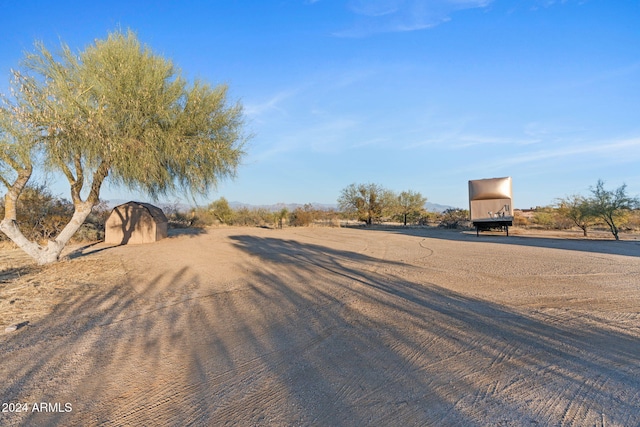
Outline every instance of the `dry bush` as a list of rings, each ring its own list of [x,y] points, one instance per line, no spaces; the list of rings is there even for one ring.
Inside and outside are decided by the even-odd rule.
[[[513,224],[514,226],[523,227],[527,227],[529,224],[529,219],[520,212],[517,210],[514,214]]]
[[[571,229],[574,225],[573,221],[560,213],[557,208],[548,206],[544,207],[536,208],[533,217],[532,222],[535,228],[553,230],[551,229],[560,230],[564,230]]]
[[[451,208],[444,211],[441,218],[440,225],[442,227],[450,229],[453,229],[461,227],[465,228],[469,226],[469,220],[470,216],[468,210],[456,208]]]
[[[297,226],[295,227],[304,226],[309,226],[315,222],[316,216],[317,211],[313,209],[312,205],[307,204],[302,208],[296,208],[290,215],[289,222],[291,226]]]
[[[74,211],[74,207],[72,203],[62,198],[52,195],[43,183],[38,185],[29,185],[22,191],[16,207],[17,215],[16,219],[24,236],[31,241],[39,242],[43,242],[56,236],[70,220]],[[4,201],[0,205],[0,215],[4,218]],[[5,240],[9,240],[4,234],[0,234],[0,239]]]

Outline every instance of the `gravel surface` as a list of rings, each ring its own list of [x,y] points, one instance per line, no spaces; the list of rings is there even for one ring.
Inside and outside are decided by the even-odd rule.
[[[640,416],[640,242],[546,238],[467,233],[433,229],[369,229],[293,228],[289,229],[217,228],[199,234],[175,236],[151,245],[111,247],[100,245],[77,249],[68,260],[51,267],[33,268],[5,253],[0,258],[0,315],[2,330],[18,322],[24,327],[0,334],[0,426],[184,425],[355,426],[639,426]]]

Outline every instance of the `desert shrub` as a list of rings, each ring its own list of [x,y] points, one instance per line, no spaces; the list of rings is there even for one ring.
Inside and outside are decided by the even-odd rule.
[[[104,240],[104,227],[100,228],[96,227],[95,224],[85,223],[81,225],[81,226],[75,234],[72,239],[75,242],[93,242],[100,241]]]
[[[439,212],[436,212],[424,211],[418,220],[418,224],[421,225],[433,225],[440,224],[442,220],[443,214]]]
[[[298,227],[301,226],[309,226],[315,221],[316,217],[316,212],[310,204],[305,204],[303,208],[297,207],[290,215],[290,225]]]
[[[515,211],[514,213],[513,224],[515,226],[523,227],[527,227],[529,224],[529,219],[525,216],[519,211]]]
[[[441,218],[440,226],[450,229],[454,229],[462,226],[466,226],[469,221],[469,211],[464,209],[456,208],[451,208],[444,211]]]
[[[192,208],[187,216],[190,218],[192,227],[201,228],[211,226],[218,223],[217,217],[215,215],[208,207],[195,207],[197,208]]]
[[[332,209],[328,210],[322,210],[316,211],[316,216],[315,223],[320,222],[320,223],[328,225],[332,227],[340,227],[340,214],[336,211]]]
[[[169,228],[188,228],[192,226],[193,222],[193,218],[189,218],[186,213],[180,212],[177,212],[167,215],[168,223]]]
[[[217,224],[254,227],[269,227],[280,228],[285,225],[297,226],[326,225],[340,227],[341,214],[333,210],[325,210],[315,209],[310,203],[301,208],[296,208],[292,213],[285,207],[275,211],[264,208],[251,208],[245,206],[233,209],[223,197],[204,207],[192,208],[186,212],[177,204],[163,206],[163,210],[169,221],[170,228],[206,227]]]
[[[572,228],[573,222],[568,218],[560,213],[557,208],[549,207],[543,207],[539,208],[536,208],[533,218],[533,222],[538,228],[563,230]]]
[[[273,212],[263,208],[250,209],[246,207],[242,207],[235,210],[234,214],[233,225],[246,226],[272,226],[274,222]]]
[[[542,208],[535,211],[533,218],[533,223],[539,227],[539,228],[550,229],[554,228],[555,223],[553,214],[549,208]]]
[[[640,209],[637,209],[630,212],[629,213],[626,223],[624,224],[625,230],[630,231],[640,231]]]
[[[310,225],[324,226],[333,227],[340,227],[341,225],[342,215],[334,209],[312,209],[311,214],[312,212],[313,220]]]
[[[17,220],[21,226],[24,234],[28,239],[42,243],[57,236],[72,217],[74,210],[73,204],[68,200],[52,195],[44,185],[36,185],[25,188],[19,200],[19,208],[17,216]],[[104,239],[104,231],[105,223],[110,211],[105,201],[101,201],[94,208],[81,226],[72,238],[73,242],[99,241]],[[4,202],[0,200],[0,216],[4,216]],[[0,232],[0,241],[8,241],[7,237]]]
[[[25,187],[18,201],[17,210],[18,213],[16,219],[20,226],[23,233],[27,239],[39,242],[43,242],[56,236],[70,220],[74,211],[74,206],[70,201],[53,195],[51,193],[44,184],[38,184]],[[4,218],[4,201],[0,206],[0,215]],[[0,240],[9,240],[4,234],[0,233]]]
[[[176,201],[175,203],[168,205],[163,205],[162,209],[164,213],[167,218],[169,228],[179,229],[180,228],[188,228],[192,226],[196,219],[195,217],[195,213],[192,209],[190,212],[185,212]]]
[[[82,225],[73,237],[72,240],[76,242],[99,241],[104,240],[105,223],[111,211],[108,206],[107,202],[101,200],[97,205],[93,207],[91,212]]]
[[[219,223],[229,225],[233,224],[235,214],[224,197],[223,197],[213,202],[208,206],[208,210],[214,217]]]

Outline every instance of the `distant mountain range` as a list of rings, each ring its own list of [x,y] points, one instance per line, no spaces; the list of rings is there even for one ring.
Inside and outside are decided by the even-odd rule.
[[[448,209],[452,209],[456,208],[452,206],[439,204],[435,203],[427,202],[425,205],[425,209],[430,212],[436,212],[440,213],[443,212]]]
[[[264,205],[256,205],[235,201],[229,202],[229,206],[234,209],[244,208],[253,209],[265,209],[269,211],[278,211],[284,208],[290,211],[293,211],[298,208],[303,208],[306,204],[292,203],[280,203]],[[180,210],[188,210],[192,207],[188,204],[165,202],[151,202],[151,203],[166,209],[166,207],[174,207]],[[426,210],[432,212],[441,212],[454,207],[428,202],[424,205]],[[309,203],[314,209],[325,210],[337,210],[338,208],[337,204],[315,203]],[[127,202],[130,200],[117,199],[113,200],[109,200],[107,204],[111,208]]]

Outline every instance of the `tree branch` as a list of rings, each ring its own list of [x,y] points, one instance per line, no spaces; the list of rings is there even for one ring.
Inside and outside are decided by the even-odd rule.
[[[87,202],[93,205],[99,201],[99,195],[101,186],[105,178],[108,176],[110,167],[111,167],[110,162],[103,160],[98,167],[94,173],[92,182],[91,186],[91,190],[87,198]]]
[[[32,167],[29,163],[25,168],[17,169],[18,175],[13,184],[7,186],[8,190],[5,196],[5,214],[4,221],[16,221],[16,206],[18,198],[31,177],[32,171]]]

